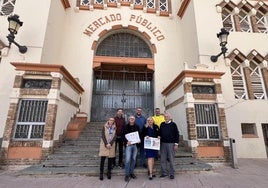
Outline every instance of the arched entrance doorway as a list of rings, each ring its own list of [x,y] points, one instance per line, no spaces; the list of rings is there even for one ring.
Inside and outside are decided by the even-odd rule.
[[[96,49],[94,60],[94,73],[93,90],[91,110],[91,121],[106,121],[111,116],[115,116],[117,108],[123,108],[126,115],[134,114],[137,107],[143,107],[143,113],[147,116],[153,114],[154,104],[154,98],[153,94],[154,88],[153,76],[154,72],[153,57],[152,51],[147,43],[142,38],[142,37],[132,32],[123,30],[115,33],[107,34],[105,38],[100,41]]]

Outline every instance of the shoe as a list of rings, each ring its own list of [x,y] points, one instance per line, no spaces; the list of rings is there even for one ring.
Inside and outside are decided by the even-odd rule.
[[[149,177],[149,180],[153,180],[153,177]]]
[[[119,163],[118,166],[119,169],[123,169],[124,168],[124,164],[123,163]]]
[[[150,173],[148,169],[148,176],[150,176]],[[152,177],[156,177],[157,176],[153,174]]]
[[[164,174],[163,174],[159,176],[161,177],[159,178],[164,178],[168,176]]]
[[[147,165],[145,164],[141,165],[145,168],[147,168]]]
[[[174,175],[170,175],[170,179],[174,179]]]
[[[131,178],[136,179],[137,178],[135,174],[130,174]]]
[[[108,172],[107,174],[107,178],[110,179],[111,179],[111,172]]]
[[[129,176],[125,176],[125,179],[124,179],[127,183],[130,179],[130,177]]]
[[[99,180],[100,179],[102,182],[103,178],[103,174],[100,174]]]

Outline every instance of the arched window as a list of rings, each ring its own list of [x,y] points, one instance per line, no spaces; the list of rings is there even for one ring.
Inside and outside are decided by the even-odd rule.
[[[248,99],[247,86],[245,77],[243,69],[243,63],[246,59],[246,58],[241,52],[236,49],[230,54],[231,65],[230,63],[230,69],[232,78],[234,93],[235,98],[238,99]]]
[[[265,87],[264,83],[263,76],[261,69],[261,66],[262,62],[264,59],[257,51],[253,50],[248,56],[247,58],[249,59],[249,71],[250,75],[249,76],[251,82],[252,92],[253,90],[254,99],[266,99]]]
[[[220,4],[216,5],[218,6],[219,13],[220,11],[222,15],[222,19],[223,27],[230,31],[252,32],[264,33],[268,34],[268,7],[267,3],[265,3],[261,1],[256,2],[255,5],[252,4],[246,1],[241,1],[240,3],[236,4],[235,3],[231,1],[227,1],[223,0]]]
[[[248,98],[247,93],[245,80],[242,63],[240,58],[237,55],[237,57],[232,60],[234,61],[231,61],[231,66],[230,66],[232,78],[233,83],[234,93],[236,99],[246,99]]]
[[[97,48],[96,53],[97,56],[106,56],[125,57],[146,58],[152,58],[152,53],[148,45],[140,38],[135,35],[128,33],[117,33],[109,36],[102,41]]]

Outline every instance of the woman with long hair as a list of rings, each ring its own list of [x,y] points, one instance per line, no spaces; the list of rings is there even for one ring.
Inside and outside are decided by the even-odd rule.
[[[148,117],[150,118],[147,118],[147,125],[145,129],[143,134],[145,137],[146,138],[151,137],[160,139],[160,131],[159,127],[155,124],[154,125],[154,121],[152,117]],[[145,149],[146,157],[148,161],[148,170],[149,180],[152,180],[155,176],[153,175],[154,159],[157,158],[158,154],[158,150],[149,149]]]

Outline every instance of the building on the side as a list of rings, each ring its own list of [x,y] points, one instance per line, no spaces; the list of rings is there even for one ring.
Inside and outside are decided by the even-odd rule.
[[[27,164],[39,162],[51,153],[64,136],[76,138],[86,122],[106,121],[109,116],[114,116],[117,108],[123,108],[127,116],[133,113],[137,107],[142,107],[146,116],[152,115],[156,107],[171,114],[172,118],[177,124],[184,142],[194,157],[210,161],[225,162],[230,160],[230,138],[235,139],[237,158],[267,158],[268,136],[268,50],[266,42],[268,41],[268,1],[241,0],[56,0],[37,1],[33,0],[0,0],[0,122],[1,162],[7,164]],[[14,38],[18,45],[27,47],[27,51],[20,51],[14,42],[10,44],[7,38],[10,16],[18,15],[23,24]],[[220,46],[217,35],[223,28],[229,32],[228,43]],[[213,62],[210,57],[219,54],[217,61]],[[227,52],[223,54],[218,53],[227,48]]]

